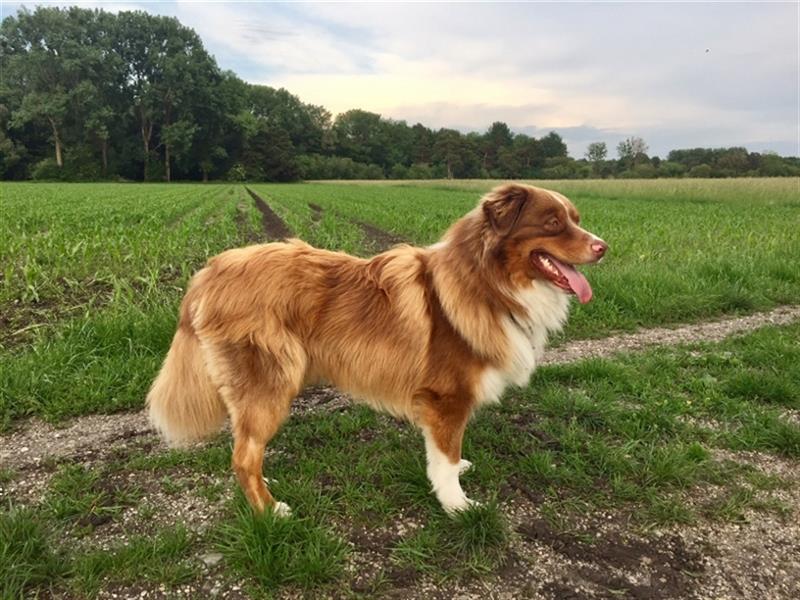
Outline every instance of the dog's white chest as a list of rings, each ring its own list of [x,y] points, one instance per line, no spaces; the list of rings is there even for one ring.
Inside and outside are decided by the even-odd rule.
[[[569,305],[569,297],[561,291],[548,283],[541,283],[524,290],[516,298],[527,309],[527,318],[523,319],[507,317],[503,325],[509,346],[509,359],[503,368],[488,367],[481,376],[476,395],[477,402],[481,403],[498,401],[506,388],[510,385],[522,386],[527,384],[538,362],[543,355],[549,334],[561,330],[567,318]]]

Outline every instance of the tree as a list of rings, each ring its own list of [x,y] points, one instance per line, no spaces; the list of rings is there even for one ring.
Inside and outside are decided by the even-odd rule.
[[[483,155],[482,158],[482,168],[487,171],[495,169],[498,165],[498,154],[504,149],[510,148],[513,142],[513,136],[507,124],[503,122],[498,121],[493,123],[483,137],[482,144]]]
[[[516,134],[514,138],[512,146],[513,158],[518,168],[518,177],[532,177],[534,168],[542,163],[543,160],[540,143],[535,138],[522,134]]]
[[[129,96],[132,100],[132,110],[139,122],[144,164],[144,179],[148,179],[148,167],[151,151],[164,146],[164,176],[167,181],[171,181],[171,161],[176,151],[184,151],[186,147],[176,148],[175,143],[184,144],[193,134],[193,109],[207,98],[215,80],[218,76],[216,64],[206,52],[200,39],[194,31],[182,25],[174,18],[156,16],[138,12],[121,12],[118,16],[116,36],[117,49],[127,69],[125,80],[129,88]],[[157,127],[161,130],[160,143],[154,148],[152,144]]]
[[[332,127],[332,131],[335,142],[335,151],[337,155],[348,157],[357,162],[365,163],[386,164],[387,149],[384,144],[384,135],[385,131],[379,114],[357,109],[348,111],[337,116]]]
[[[606,159],[607,153],[607,147],[605,142],[593,142],[588,145],[585,155],[588,161],[594,163],[598,163]]]
[[[446,168],[446,178],[452,179],[455,173],[459,171],[462,165],[462,136],[458,131],[450,129],[441,129],[436,135],[436,139],[433,149],[433,156],[435,161],[444,164]]]
[[[618,156],[621,162],[626,166],[630,168],[636,163],[648,160],[647,154],[648,147],[644,140],[640,137],[632,136],[620,142],[617,147]]]
[[[592,163],[594,175],[599,175],[601,170],[601,166],[607,155],[607,147],[605,142],[593,142],[588,145],[585,155],[587,160]]]
[[[64,163],[63,154],[66,128],[71,108],[80,108],[80,83],[94,63],[90,48],[83,43],[86,16],[94,13],[75,8],[66,10],[40,7],[32,13],[23,8],[16,17],[4,19],[0,32],[4,57],[3,61],[4,77],[13,103],[11,127],[21,127],[28,123],[44,123],[49,129],[57,166],[62,169]]]
[[[539,140],[539,147],[544,158],[568,157],[567,147],[560,135],[553,131],[552,131]]]
[[[432,130],[421,124],[417,123],[411,128],[412,140],[411,159],[413,164],[426,164],[432,162],[432,155],[435,136]]]

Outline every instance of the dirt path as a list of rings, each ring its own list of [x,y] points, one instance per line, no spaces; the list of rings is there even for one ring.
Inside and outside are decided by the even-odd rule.
[[[620,352],[640,351],[653,346],[663,346],[703,341],[719,341],[729,336],[770,325],[785,325],[800,319],[800,306],[782,306],[770,311],[738,317],[726,318],[669,328],[664,327],[640,330],[634,333],[616,335],[595,340],[581,340],[548,350],[541,365],[566,363],[588,358],[599,358],[608,357]]]
[[[256,206],[262,215],[262,224],[264,231],[269,238],[273,240],[281,240],[292,236],[292,232],[286,223],[269,206],[262,198],[248,187],[245,188],[254,201]]]

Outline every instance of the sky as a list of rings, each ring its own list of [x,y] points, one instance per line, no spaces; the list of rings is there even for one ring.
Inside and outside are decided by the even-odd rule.
[[[247,81],[288,89],[306,102],[323,105],[335,115],[354,107],[379,113],[387,117],[465,131],[485,131],[493,121],[505,121],[513,131],[539,136],[554,129],[566,140],[571,156],[582,157],[589,142],[606,141],[612,156],[617,143],[632,134],[644,138],[652,155],[665,156],[671,148],[744,146],[753,151],[773,151],[786,155],[800,155],[800,2],[725,2],[395,3],[367,4],[339,3],[195,2],[46,2],[14,3],[2,1],[0,10],[5,18],[24,6],[32,10],[37,4],[78,5],[115,11],[136,9],[175,17],[197,31],[221,68],[231,70]]]

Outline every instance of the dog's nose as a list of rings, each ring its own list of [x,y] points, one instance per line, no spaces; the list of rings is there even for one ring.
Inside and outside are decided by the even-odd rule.
[[[598,240],[594,242],[590,246],[592,251],[598,258],[603,257],[607,250],[609,246],[603,240]]]

